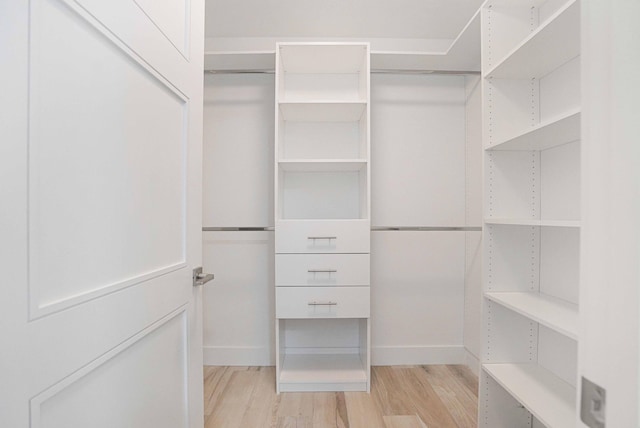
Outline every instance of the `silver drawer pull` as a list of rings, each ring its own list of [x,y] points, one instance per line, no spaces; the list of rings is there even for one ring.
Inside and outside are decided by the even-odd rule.
[[[337,270],[333,270],[329,269],[323,270],[310,269],[309,271],[308,269],[308,273],[337,273]]]
[[[313,240],[335,240],[338,238],[335,236],[310,236],[306,239]]]
[[[330,302],[332,301],[324,302],[319,302],[313,301],[308,303],[309,306],[333,306],[337,305],[337,302]]]

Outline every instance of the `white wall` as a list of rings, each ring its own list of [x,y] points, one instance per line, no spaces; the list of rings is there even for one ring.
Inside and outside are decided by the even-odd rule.
[[[274,364],[274,326],[275,300],[273,288],[274,268],[275,261],[273,251],[273,232],[245,232],[222,231],[218,232],[205,232],[203,238],[203,249],[204,271],[215,272],[216,278],[204,290],[204,359],[206,365],[240,365],[261,366]]]
[[[477,217],[479,199],[465,199],[465,180],[473,185],[465,174],[465,159],[473,154],[465,144],[465,128],[476,126],[466,115],[465,78],[461,76],[374,75],[372,81],[372,225],[377,226],[464,226]],[[476,269],[468,234],[461,232],[433,232],[379,231],[372,234],[372,360],[374,364],[464,363],[464,309],[473,304],[465,301],[465,271]],[[273,75],[244,74],[240,75],[207,75],[205,79],[205,181],[204,185],[205,227],[251,227],[272,226],[273,124]],[[273,232],[224,232],[204,233],[204,269],[216,273],[216,281],[205,290],[205,364],[273,365]]]
[[[227,74],[217,75],[205,74],[204,99],[204,129],[203,178],[204,182],[203,215],[203,226],[228,227],[265,227],[273,225],[273,205],[274,109],[275,95],[273,75],[259,74]]]
[[[381,74],[373,74],[371,82],[372,209],[372,226],[463,226],[465,222],[465,109],[464,76]]]
[[[273,226],[273,178],[274,75],[246,74],[242,75],[205,75],[204,98],[204,142],[203,227],[262,227]],[[216,279],[205,286],[203,303],[204,319],[204,362],[208,365],[274,365],[274,300],[273,281],[274,275],[273,232],[247,232],[219,231],[203,233],[203,271],[215,273]]]
[[[481,78],[477,76],[467,76],[465,83],[465,126],[466,130],[465,151],[466,178],[465,207],[465,226],[482,227],[482,128],[481,105]],[[481,334],[482,262],[482,231],[477,231],[465,232],[465,271],[464,316],[464,346],[466,350],[466,364],[477,374],[479,373],[481,341]]]
[[[412,227],[465,226],[465,97],[463,76],[373,74],[371,91],[372,105],[371,119],[372,139],[372,227]],[[372,365],[459,363],[464,362],[463,333],[465,248],[464,232],[402,231],[377,231],[372,233],[371,261],[372,265]]]

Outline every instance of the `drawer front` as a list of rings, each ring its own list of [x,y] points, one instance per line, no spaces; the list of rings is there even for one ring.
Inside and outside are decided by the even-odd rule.
[[[370,311],[370,287],[276,287],[276,318],[368,318]]]
[[[370,253],[370,220],[302,220],[282,220],[276,222],[275,243],[276,253]]]
[[[370,282],[370,254],[276,254],[275,281],[276,286],[368,286]]]

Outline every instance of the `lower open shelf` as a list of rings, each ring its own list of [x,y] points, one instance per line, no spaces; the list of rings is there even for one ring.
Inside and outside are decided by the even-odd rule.
[[[525,407],[531,414],[546,426],[552,428],[558,428],[575,426],[576,416],[576,392],[575,388],[537,364],[483,364],[483,370]]]
[[[281,392],[330,391],[367,391],[368,372],[366,363],[362,362],[360,354],[285,354],[278,380]]]

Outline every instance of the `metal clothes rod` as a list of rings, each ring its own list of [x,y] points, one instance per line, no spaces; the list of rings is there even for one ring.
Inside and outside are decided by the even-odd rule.
[[[439,231],[461,231],[465,232],[472,231],[482,231],[482,227],[460,226],[436,227],[405,227],[401,226],[397,227],[393,226],[387,226],[383,227],[373,226],[370,231],[424,231],[428,232]]]
[[[462,231],[466,232],[471,231],[482,231],[482,227],[469,227],[465,226],[443,227],[420,227],[390,226],[373,226],[370,231],[424,231],[428,232],[435,231]],[[208,232],[222,232],[226,231],[243,232],[268,231],[274,231],[275,227],[203,227],[201,231]]]
[[[413,70],[391,69],[373,69],[369,72],[372,74],[395,74],[418,75],[480,75],[481,71],[451,70]],[[274,74],[276,71],[269,69],[249,69],[245,70],[241,69],[230,69],[228,70],[203,70],[207,74]]]
[[[206,232],[235,231],[243,232],[264,231],[273,231],[276,229],[273,227],[202,227],[202,231]]]

